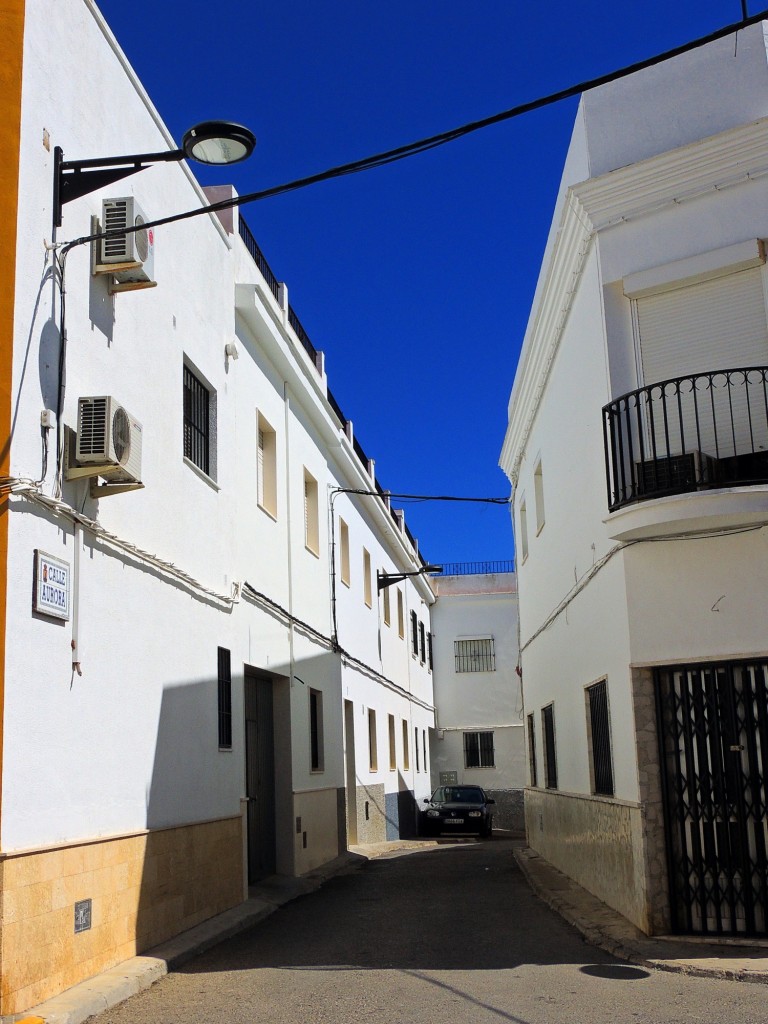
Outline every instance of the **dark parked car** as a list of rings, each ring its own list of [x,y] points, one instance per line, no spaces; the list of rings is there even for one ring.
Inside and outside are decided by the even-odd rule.
[[[430,835],[471,833],[490,838],[492,831],[493,814],[491,807],[496,801],[487,797],[482,788],[472,785],[451,785],[438,787],[430,798],[425,798],[424,803],[428,806],[421,812],[421,834],[426,836]]]

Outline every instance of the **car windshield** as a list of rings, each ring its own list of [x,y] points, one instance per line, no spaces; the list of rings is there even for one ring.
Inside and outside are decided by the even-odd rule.
[[[438,803],[445,802],[483,803],[485,799],[483,791],[479,787],[469,786],[446,786],[437,788],[432,797],[432,802]]]

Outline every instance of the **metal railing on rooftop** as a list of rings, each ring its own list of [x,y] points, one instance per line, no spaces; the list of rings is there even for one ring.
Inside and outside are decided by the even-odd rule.
[[[277,301],[280,302],[280,287],[277,279],[244,218],[240,214],[238,221],[240,235],[248,251]],[[311,342],[293,307],[288,305],[288,320],[301,344],[312,360],[316,368],[320,372],[320,355]],[[330,389],[326,387],[326,398],[342,430],[346,431],[348,420]],[[354,434],[352,447],[363,468],[368,472],[369,458],[357,438]],[[405,523],[403,531],[415,550],[416,541]],[[394,508],[390,508],[390,516],[399,527],[401,521]],[[377,480],[374,487],[383,500],[385,492]],[[427,564],[420,555],[421,564]]]
[[[483,575],[503,573],[512,573],[516,570],[514,560],[510,560],[456,562],[442,562],[442,572],[434,575],[450,576],[469,575]]]
[[[238,218],[239,230],[240,235],[259,270],[267,283],[275,298],[279,301],[279,283],[268,263],[256,240],[241,214]]]

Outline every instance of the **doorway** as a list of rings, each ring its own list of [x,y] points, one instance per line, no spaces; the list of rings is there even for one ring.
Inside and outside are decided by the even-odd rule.
[[[246,774],[248,873],[248,884],[252,885],[260,879],[276,873],[275,773],[274,748],[273,681],[246,668],[244,679],[245,748]]]
[[[656,670],[656,689],[673,926],[679,933],[768,935],[768,812],[765,786],[768,775],[768,663],[725,663],[679,666]]]
[[[354,720],[354,706],[352,701],[344,700],[345,764],[346,801],[347,823],[347,845],[356,845],[358,841],[357,814],[357,785],[355,751]]]

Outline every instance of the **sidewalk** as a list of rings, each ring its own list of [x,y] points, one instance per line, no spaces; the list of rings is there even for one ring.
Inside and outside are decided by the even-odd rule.
[[[645,967],[688,974],[768,984],[768,940],[714,939],[690,936],[647,936],[625,919],[522,844],[513,851],[518,864],[534,892],[546,903],[579,931],[587,941],[620,958]]]
[[[297,878],[274,876],[251,888],[248,900],[184,933],[71,988],[24,1013],[0,1018],[0,1024],[78,1024],[148,988],[166,974],[215,945],[253,926],[289,901],[318,889],[330,878],[355,870],[368,861],[395,851],[434,847],[434,842],[411,841],[389,842],[356,847],[309,875]]]

